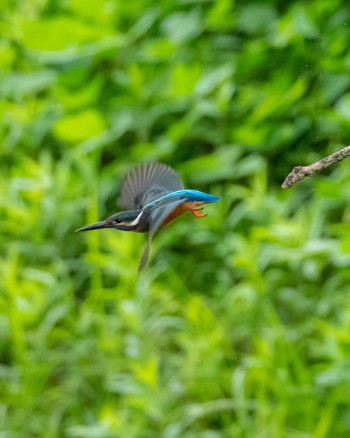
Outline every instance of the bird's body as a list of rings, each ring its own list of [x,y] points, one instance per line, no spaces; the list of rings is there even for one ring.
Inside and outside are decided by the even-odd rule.
[[[81,228],[76,231],[87,231],[106,228],[112,228],[125,231],[148,232],[149,236],[139,269],[142,269],[147,262],[150,243],[157,230],[164,227],[181,215],[189,211],[198,218],[207,216],[201,213],[203,204],[215,202],[221,198],[195,190],[185,189],[177,173],[169,167],[160,163],[149,163],[136,168],[127,174],[122,186],[120,201],[120,205],[130,209],[115,214],[104,221]]]

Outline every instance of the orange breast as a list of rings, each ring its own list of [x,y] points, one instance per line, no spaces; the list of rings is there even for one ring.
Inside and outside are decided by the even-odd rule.
[[[175,208],[171,214],[167,217],[161,226],[162,229],[174,220],[179,216],[193,209],[197,206],[203,204],[199,202],[186,202],[182,204],[181,204]]]

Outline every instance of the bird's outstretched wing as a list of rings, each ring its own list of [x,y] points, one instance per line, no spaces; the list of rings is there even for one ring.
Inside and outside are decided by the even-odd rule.
[[[183,185],[181,180],[177,173],[172,169],[164,164],[160,163],[150,163],[137,167],[127,174],[122,186],[121,195],[119,199],[119,203],[121,207],[129,209],[138,209],[143,207],[150,202],[168,193],[183,189]]]
[[[139,271],[146,265],[149,255],[150,244],[152,240],[153,236],[162,225],[168,216],[181,204],[187,202],[212,203],[218,201],[219,197],[195,190],[185,189],[181,189],[173,192],[168,193],[155,199],[144,206],[143,212],[149,224],[149,231],[148,238],[139,267]]]
[[[149,255],[150,244],[154,235],[165,220],[179,205],[183,203],[183,199],[176,198],[172,200],[170,198],[165,204],[154,206],[149,213],[149,229],[148,238],[139,267],[139,271],[146,265]],[[145,213],[148,214],[148,212]]]

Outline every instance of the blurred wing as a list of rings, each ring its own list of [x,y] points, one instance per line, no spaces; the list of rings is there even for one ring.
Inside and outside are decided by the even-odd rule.
[[[149,233],[153,235],[156,233],[159,228],[168,217],[179,205],[183,203],[183,199],[179,199],[171,200],[169,199],[166,205],[162,204],[154,208],[150,215],[149,224]]]
[[[143,254],[139,265],[139,266],[138,270],[141,271],[145,266],[148,260],[149,256],[150,245],[152,240],[153,235],[152,237],[149,233],[148,238]]]
[[[119,201],[121,207],[129,209],[137,209],[141,208],[151,201],[171,192],[183,189],[183,185],[177,173],[169,167],[161,163],[148,163],[134,169],[128,173],[122,185],[121,194]]]
[[[177,199],[175,200],[169,200],[169,203],[166,205],[162,205],[155,207],[153,211],[150,213],[149,220],[149,231],[148,238],[141,261],[139,267],[139,271],[143,269],[147,262],[149,256],[149,252],[150,246],[153,236],[169,215],[175,210],[177,206],[184,202],[182,199]]]

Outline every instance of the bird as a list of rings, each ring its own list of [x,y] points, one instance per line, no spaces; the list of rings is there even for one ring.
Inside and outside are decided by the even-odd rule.
[[[197,218],[203,218],[208,215],[202,213],[204,204],[217,202],[220,197],[196,190],[185,189],[179,175],[170,167],[160,162],[150,162],[137,167],[127,173],[122,184],[118,204],[126,210],[114,214],[103,221],[82,227],[75,231],[80,232],[110,228],[125,231],[132,231],[142,233],[148,232],[148,238],[139,266],[139,271],[144,268],[149,257],[150,244],[155,233],[169,224],[179,216],[190,211]]]

